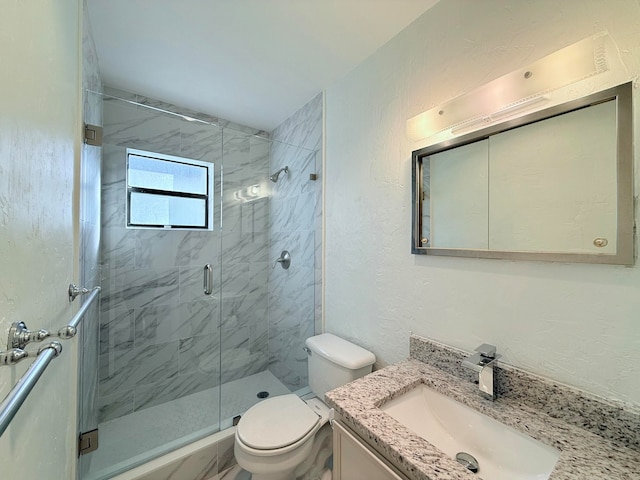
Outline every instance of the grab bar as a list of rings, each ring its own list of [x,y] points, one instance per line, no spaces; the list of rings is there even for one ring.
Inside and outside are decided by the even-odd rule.
[[[57,341],[52,341],[39,348],[35,354],[37,357],[17,383],[12,388],[0,404],[0,436],[3,434],[50,362],[62,352],[62,345]],[[34,356],[34,353],[23,350],[24,346],[30,342],[35,341],[39,342],[50,336],[55,336],[61,339],[70,339],[76,335],[78,325],[88,309],[97,297],[101,289],[99,286],[91,290],[91,294],[66,326],[60,328],[56,334],[51,334],[45,330],[29,331],[23,322],[15,322],[10,329],[8,343],[13,348],[5,352],[0,351],[0,365],[12,365],[25,358]]]
[[[38,350],[36,359],[0,404],[0,436],[3,434],[33,388],[51,361],[61,353],[62,347],[58,341],[53,341]]]

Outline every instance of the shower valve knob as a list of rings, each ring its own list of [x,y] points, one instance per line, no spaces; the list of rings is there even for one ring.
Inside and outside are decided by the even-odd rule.
[[[291,256],[289,252],[285,250],[281,252],[280,256],[275,262],[272,268],[276,268],[274,267],[279,263],[281,264],[282,268],[286,270],[290,267],[291,261]]]

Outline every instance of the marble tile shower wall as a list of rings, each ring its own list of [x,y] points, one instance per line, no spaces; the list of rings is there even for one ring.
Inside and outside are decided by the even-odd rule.
[[[222,129],[196,122],[191,122],[107,97],[104,102],[102,261],[103,292],[101,306],[99,391],[102,422],[218,385],[220,377],[220,357],[223,362],[222,383],[266,369],[268,363],[266,310],[267,306],[266,274],[267,256],[266,228],[268,211],[265,201],[257,200],[250,205],[239,201],[235,193],[267,179],[269,147],[268,141],[254,136],[259,131],[235,132]],[[125,229],[125,152],[128,147],[212,162],[215,166],[215,187],[214,232]],[[203,265],[213,264],[215,275],[213,296],[204,296],[202,290]],[[221,193],[221,161],[224,154],[224,189]],[[135,100],[149,104],[158,103],[136,96]],[[220,305],[225,321],[219,326]],[[220,197],[224,206],[222,219]]]
[[[293,391],[308,385],[307,366],[307,356],[303,349],[306,338],[322,331],[321,291],[322,281],[321,267],[322,263],[322,135],[323,95],[319,94],[302,108],[272,132],[271,170],[275,171],[285,166],[289,167],[289,174],[284,176],[274,185],[270,205],[270,260],[277,258],[282,250],[288,250],[292,257],[291,267],[287,270],[277,268],[269,270],[269,370]],[[317,174],[317,181],[310,180],[310,174]]]
[[[268,369],[268,363],[268,292],[267,288],[269,265],[268,249],[269,193],[268,185],[270,142],[265,139],[224,129],[224,190],[223,194],[222,277],[223,297],[221,331],[221,356],[222,370],[221,379],[223,384]]]

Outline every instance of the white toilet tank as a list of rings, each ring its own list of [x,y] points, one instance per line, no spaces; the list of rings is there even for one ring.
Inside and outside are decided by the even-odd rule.
[[[364,376],[372,371],[372,367],[376,356],[371,352],[348,341],[328,333],[307,338],[306,345],[309,350],[308,365],[309,385],[313,393],[322,400],[326,392]]]

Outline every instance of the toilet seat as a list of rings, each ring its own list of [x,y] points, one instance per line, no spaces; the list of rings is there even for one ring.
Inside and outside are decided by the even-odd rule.
[[[256,451],[260,451],[264,454],[281,452],[288,450],[287,447],[292,446],[314,433],[321,420],[320,416],[310,409],[308,405],[295,394],[287,394],[268,399],[250,408],[243,416],[237,428],[236,435],[244,446]]]

